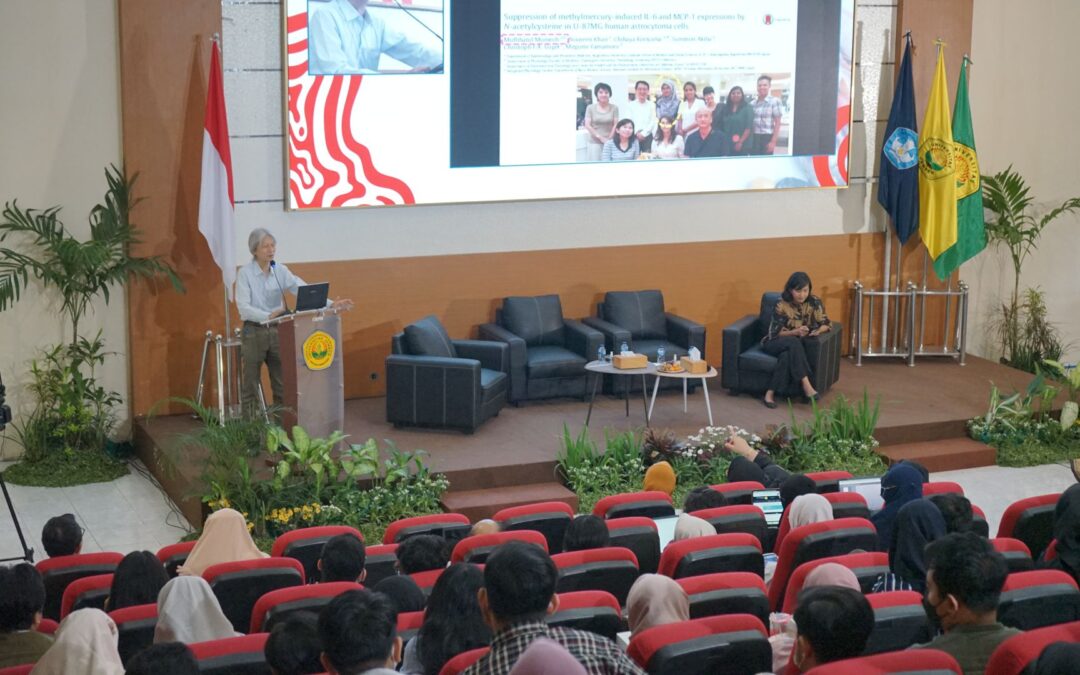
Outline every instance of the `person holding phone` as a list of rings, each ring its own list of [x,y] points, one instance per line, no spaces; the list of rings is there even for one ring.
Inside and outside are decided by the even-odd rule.
[[[767,333],[762,341],[762,347],[765,352],[778,358],[778,363],[763,399],[763,404],[770,409],[776,408],[775,395],[777,391],[788,392],[800,387],[808,400],[818,400],[819,396],[809,379],[811,371],[804,344],[805,339],[824,334],[832,328],[821,299],[812,294],[812,283],[806,272],[793,272],[785,284],[781,299],[776,304]]]

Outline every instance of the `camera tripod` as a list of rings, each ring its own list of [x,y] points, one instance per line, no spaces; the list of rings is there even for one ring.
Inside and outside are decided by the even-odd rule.
[[[22,560],[28,563],[33,563],[34,551],[28,546],[11,499],[2,473],[0,473],[0,487],[19,540],[23,552],[22,556],[0,559],[0,563]],[[4,430],[12,418],[10,409],[5,403],[5,389],[2,378],[0,376],[0,431]]]

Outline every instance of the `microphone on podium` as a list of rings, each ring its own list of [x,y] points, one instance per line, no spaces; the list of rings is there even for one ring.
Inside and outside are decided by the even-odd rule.
[[[288,306],[287,298],[276,272],[276,261],[271,260],[269,264],[271,269],[271,272],[278,286],[281,293],[284,309],[284,314],[290,314],[292,313]]]

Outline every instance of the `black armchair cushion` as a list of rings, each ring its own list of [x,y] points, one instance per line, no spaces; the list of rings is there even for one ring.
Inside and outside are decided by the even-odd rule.
[[[410,354],[421,356],[434,356],[452,358],[457,358],[453,343],[445,329],[436,317],[430,315],[418,321],[405,327],[404,332],[406,344]]]
[[[770,374],[774,371],[778,361],[777,357],[771,355],[765,352],[760,344],[756,344],[748,350],[738,356],[738,368],[742,371],[755,371]]]
[[[762,295],[760,306],[759,318],[761,337],[764,337],[768,330],[777,304],[781,299],[782,294],[775,292],[767,292]]]
[[[663,296],[659,290],[647,290],[643,291],[629,291],[609,292],[605,294],[603,319],[628,330],[635,341],[645,339],[667,339],[667,330]]]
[[[532,297],[511,297],[505,298],[502,309],[502,323],[505,328],[523,339],[528,347],[548,345],[562,345],[564,341],[564,322],[560,299],[558,294]]]
[[[529,349],[526,354],[528,377],[534,379],[573,377],[581,376],[585,372],[584,368],[587,362],[585,358],[563,347],[553,346],[537,346]]]

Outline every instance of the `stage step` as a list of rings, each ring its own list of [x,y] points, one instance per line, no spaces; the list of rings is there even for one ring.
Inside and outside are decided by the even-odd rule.
[[[996,465],[996,449],[967,437],[921,442],[891,445],[884,447],[879,447],[878,452],[886,457],[890,464],[903,460],[912,460],[923,464],[930,472],[947,471],[985,466]]]
[[[445,493],[442,499],[442,505],[447,511],[465,514],[472,522],[490,517],[503,508],[547,501],[559,501],[567,504],[577,512],[578,499],[575,494],[559,483],[547,482],[483,489],[458,491]]]

